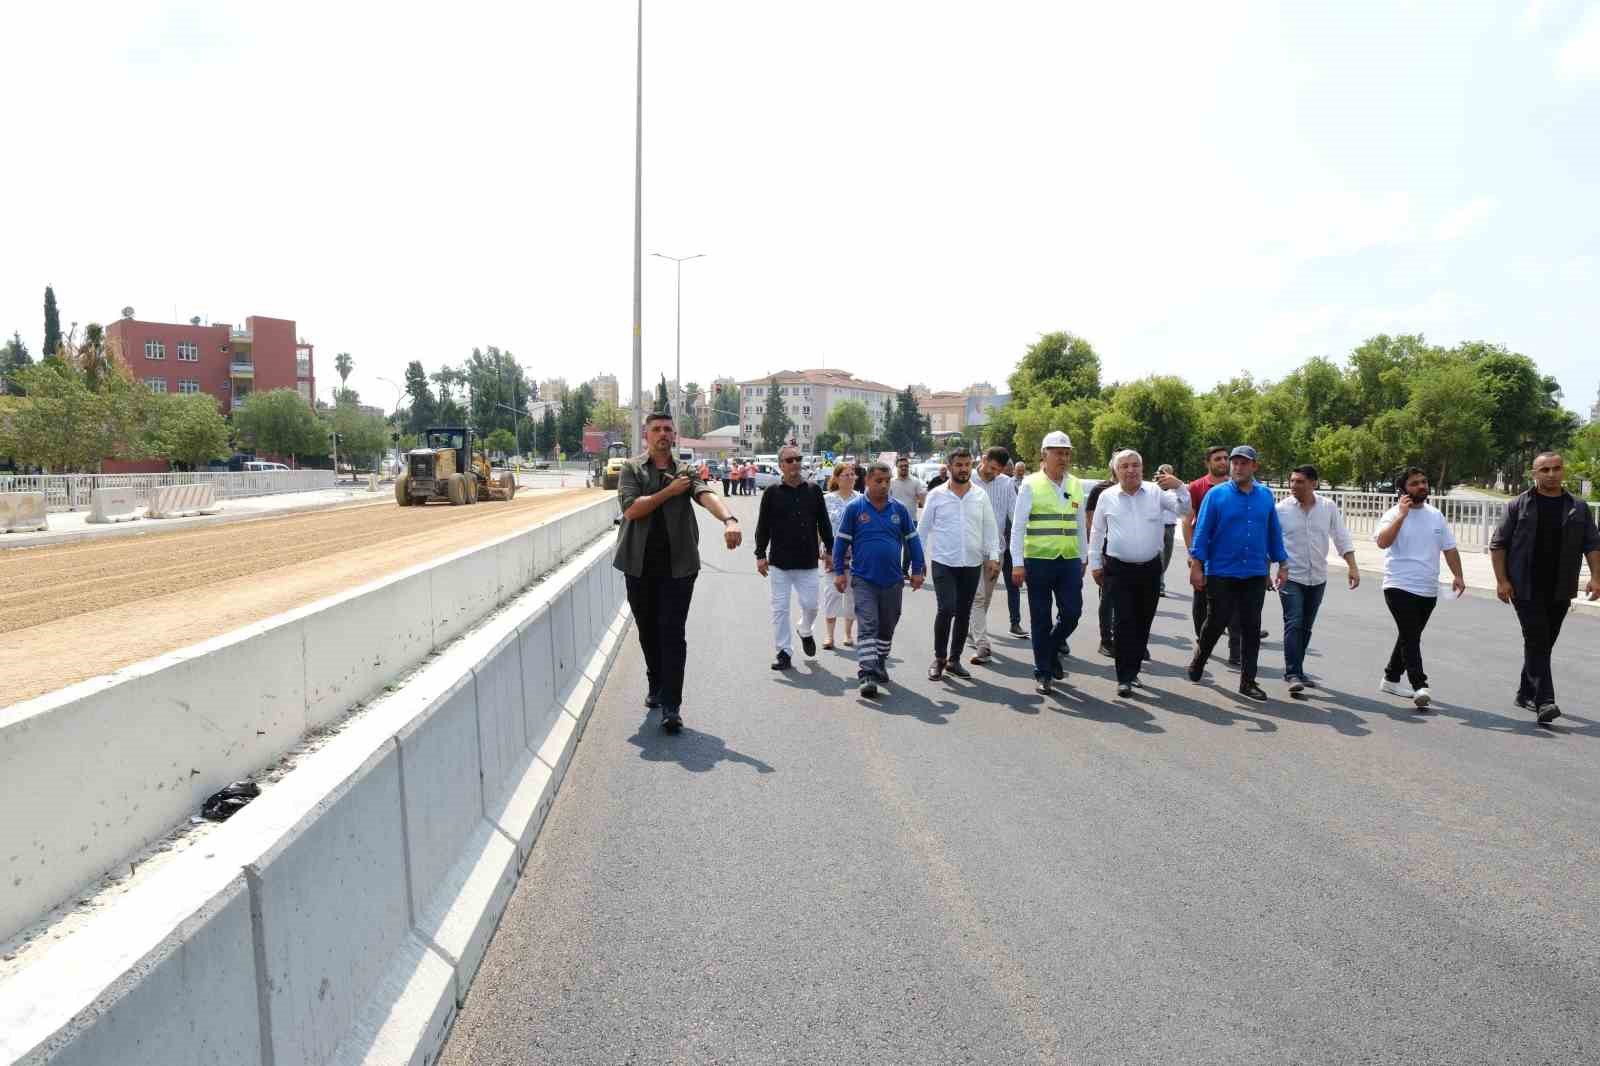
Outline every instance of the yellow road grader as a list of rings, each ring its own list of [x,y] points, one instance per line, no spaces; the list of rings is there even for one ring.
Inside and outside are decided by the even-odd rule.
[[[506,501],[513,499],[517,488],[514,474],[506,469],[496,472],[492,469],[482,442],[471,427],[438,427],[427,430],[424,438],[425,446],[413,449],[406,454],[404,467],[395,480],[395,499],[400,506],[419,505],[438,500],[446,500],[453,505],[471,504],[486,499]]]

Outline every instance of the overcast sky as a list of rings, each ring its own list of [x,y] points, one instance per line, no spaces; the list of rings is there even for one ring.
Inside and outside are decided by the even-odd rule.
[[[889,382],[946,388],[1004,379],[1038,333],[1067,328],[1093,341],[1110,380],[1176,371],[1201,388],[1243,369],[1274,379],[1314,354],[1340,358],[1371,333],[1421,331],[1438,343],[1483,338],[1529,354],[1564,384],[1568,405],[1586,413],[1600,379],[1600,3],[1579,0],[1128,4],[1048,2],[646,0],[644,248],[707,258],[684,265],[683,370],[686,381],[820,364]],[[37,356],[44,283],[54,283],[65,322],[109,321],[126,304],[146,319],[290,317],[316,346],[321,392],[331,390],[333,353],[350,351],[364,398],[388,406],[406,361],[459,362],[476,344],[508,347],[536,378],[613,372],[630,391],[634,5],[627,1],[432,4],[57,2],[7,6],[0,24],[7,190],[0,242],[0,331],[20,330]],[[645,380],[673,374],[673,266],[645,259]]]

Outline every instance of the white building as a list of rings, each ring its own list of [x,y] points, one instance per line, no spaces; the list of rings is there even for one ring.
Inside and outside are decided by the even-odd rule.
[[[776,381],[792,426],[791,435],[802,450],[811,452],[817,434],[825,431],[829,412],[840,403],[850,400],[860,402],[872,418],[874,435],[882,434],[885,403],[898,391],[888,385],[856,378],[848,372],[826,369],[783,371],[757,379],[739,382],[741,446],[754,452],[761,443],[761,427],[771,386]]]
[[[1591,407],[1589,420],[1593,423],[1600,423],[1600,397],[1596,401]]]

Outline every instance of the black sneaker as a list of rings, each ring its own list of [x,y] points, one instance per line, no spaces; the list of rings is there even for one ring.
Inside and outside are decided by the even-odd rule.
[[[680,709],[676,707],[664,707],[662,713],[662,729],[669,733],[678,733],[682,727],[682,721]]]
[[[1128,682],[1123,682],[1118,684],[1117,689],[1117,696],[1124,698],[1130,698],[1133,694],[1133,685]]]
[[[927,676],[930,681],[938,681],[943,678],[946,667],[945,661],[940,659],[935,658],[930,665]]]
[[[858,688],[859,695],[864,698],[875,698],[878,694],[878,689],[874,675],[868,674],[857,679],[859,683]]]
[[[1098,650],[1099,654],[1105,657],[1111,658],[1115,658],[1116,653],[1114,648],[1110,643],[1102,641],[1099,645]]]
[[[1049,677],[1036,679],[1035,688],[1036,693],[1042,696],[1048,696],[1052,694],[1052,682],[1050,678]]]
[[[815,657],[817,648],[815,640],[812,635],[801,635],[801,642],[804,652],[807,657]]]
[[[1027,631],[1022,628],[1019,623],[1012,623],[1009,627],[1009,633],[1014,636],[1020,637],[1024,637],[1028,636]]]
[[[945,666],[945,672],[950,675],[966,679],[970,679],[972,675],[961,663],[959,658],[952,658]]]
[[[1198,651],[1192,657],[1187,670],[1187,675],[1190,680],[1197,683],[1201,681],[1203,677],[1206,657]]]
[[[1519,694],[1514,697],[1514,705],[1521,709],[1528,710],[1536,710],[1536,705],[1533,699],[1524,695]]]
[[[1265,629],[1262,629],[1259,634],[1259,638],[1263,640],[1268,638],[1269,634],[1269,631]]]
[[[1538,705],[1537,712],[1537,722],[1542,725],[1548,725],[1561,715],[1561,711],[1554,702]]]
[[[644,703],[647,710],[654,710],[660,708],[661,702],[659,691],[651,688],[647,693]]]
[[[1054,663],[1052,668],[1051,675],[1053,680],[1061,681],[1065,680],[1066,676],[1065,667],[1058,658]]]
[[[780,650],[777,653],[775,661],[771,664],[770,669],[778,671],[787,670],[792,667],[792,659],[788,652]]]
[[[1259,685],[1254,682],[1241,685],[1239,690],[1240,694],[1251,700],[1259,702],[1264,702],[1268,700],[1268,695]]]
[[[1286,675],[1285,679],[1288,683],[1288,689],[1291,694],[1297,694],[1303,691],[1306,686],[1304,679],[1296,675]]]

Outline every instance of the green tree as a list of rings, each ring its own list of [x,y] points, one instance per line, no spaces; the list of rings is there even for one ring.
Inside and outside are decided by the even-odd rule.
[[[676,420],[676,413],[671,411],[671,402],[663,375],[656,388],[655,397],[651,413],[673,413]]]
[[[343,390],[343,398],[322,421],[321,437],[325,442],[331,432],[340,434],[339,458],[341,462],[349,463],[352,469],[367,468],[376,469],[384,451],[388,448],[390,431],[384,418],[362,410],[354,390]]]
[[[740,390],[736,384],[724,382],[714,392],[712,404],[713,415],[712,419],[713,425],[707,428],[707,432],[729,425],[741,425],[740,398]]]
[[[1028,348],[1009,380],[1013,401],[1025,406],[1037,395],[1042,395],[1053,405],[1060,405],[1074,399],[1098,397],[1100,393],[1100,359],[1089,342],[1064,330],[1041,335],[1040,339]]]
[[[764,451],[775,452],[788,440],[793,423],[788,414],[780,386],[774,376],[769,382],[769,387],[764,414],[759,425],[759,432]]]
[[[498,453],[506,455],[514,455],[517,451],[517,442],[515,436],[511,431],[504,428],[496,428],[485,439],[485,444],[490,453]]]
[[[233,414],[234,430],[241,445],[258,453],[296,458],[311,456],[326,456],[329,451],[327,431],[321,421],[295,390],[286,388],[251,393]]]
[[[1179,377],[1156,375],[1119,386],[1108,408],[1094,419],[1092,426],[1095,465],[1121,448],[1132,448],[1140,452],[1150,469],[1163,462],[1177,464],[1198,449],[1200,417],[1195,397],[1189,385]],[[1088,456],[1078,455],[1075,449],[1075,457],[1081,465],[1090,465]]]
[[[431,426],[436,424],[437,406],[433,393],[429,385],[429,378],[421,362],[413,359],[408,364],[405,372],[404,389],[410,399],[407,426],[411,433],[421,433]]]
[[[921,414],[919,404],[912,388],[909,386],[895,396],[893,408],[886,406],[884,437],[890,450],[898,452],[924,452],[931,449],[931,438],[928,427],[928,419]]]
[[[829,433],[841,439],[846,448],[853,451],[864,446],[872,434],[873,426],[871,415],[863,403],[853,400],[847,400],[834,405],[827,418],[826,428]],[[820,434],[817,439],[817,448],[823,448]]]
[[[41,358],[51,358],[57,356],[62,346],[63,337],[60,326],[60,318],[53,286],[47,285],[44,295],[44,336]]]
[[[184,395],[173,394],[152,396],[155,417],[151,419],[149,451],[160,457],[198,470],[214,459],[226,458],[229,453],[229,429],[214,398],[204,394]]]
[[[96,471],[104,458],[143,459],[144,426],[150,412],[152,395],[121,368],[105,376],[100,391],[91,390],[80,373],[58,357],[18,372],[27,395],[8,399],[6,416],[0,419],[0,453],[53,473]]]
[[[487,433],[496,428],[506,428],[515,434],[519,411],[527,410],[534,397],[534,388],[528,381],[524,371],[511,353],[490,345],[485,350],[474,349],[461,370],[471,408],[471,423],[481,432]]]
[[[819,453],[826,452],[838,452],[851,450],[846,445],[845,439],[838,434],[827,430],[823,430],[815,435],[813,442],[815,448]]]
[[[1427,469],[1441,491],[1455,482],[1492,468],[1493,438],[1491,402],[1473,368],[1463,360],[1431,367],[1415,376],[1410,383],[1410,398],[1405,409],[1409,419],[1410,460]]]
[[[593,387],[586,383],[574,389],[569,389],[563,404],[558,429],[558,434],[561,450],[571,457],[583,452],[583,433],[585,426],[589,424],[594,405]]]
[[[557,419],[553,407],[546,405],[538,434],[536,447],[539,454],[548,455],[556,451],[559,443]]]
[[[341,385],[339,393],[336,397],[336,403],[347,393],[347,380],[353,369],[353,360],[348,352],[340,352],[335,356],[334,365],[340,379]]]
[[[86,327],[84,337],[72,354],[75,366],[83,376],[86,384],[92,391],[99,391],[105,378],[111,371],[113,355],[108,349],[103,327],[98,323],[91,322]]]
[[[589,423],[604,432],[625,435],[629,427],[630,417],[626,410],[608,400],[595,402],[589,417]]]
[[[18,375],[33,364],[32,357],[19,332],[14,332],[13,336],[0,351],[0,391],[16,396],[24,395],[25,390],[19,379]]]
[[[701,399],[702,390],[697,382],[689,382],[683,386],[683,411],[678,413],[679,431],[680,436],[697,438],[714,427],[701,426],[697,412]]]

